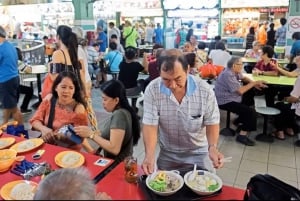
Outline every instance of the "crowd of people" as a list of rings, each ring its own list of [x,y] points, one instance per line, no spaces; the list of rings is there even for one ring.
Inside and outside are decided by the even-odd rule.
[[[244,76],[242,59],[229,53],[224,42],[219,36],[211,45],[207,53],[204,44],[198,41],[192,30],[185,33],[178,31],[180,38],[177,49],[163,49],[160,23],[153,32],[155,39],[152,53],[143,55],[143,62],[138,62],[137,40],[139,36],[137,29],[132,26],[131,22],[127,21],[122,31],[115,27],[114,23],[110,23],[107,36],[102,27],[97,27],[95,40],[89,45],[81,30],[63,25],[58,26],[55,42],[57,46],[48,65],[49,71],[44,80],[42,92],[43,100],[29,122],[33,129],[41,133],[41,137],[45,142],[114,159],[118,163],[133,154],[133,149],[142,135],[145,149],[145,155],[141,165],[145,174],[152,174],[156,168],[163,170],[173,170],[190,171],[196,163],[199,168],[213,172],[224,166],[223,155],[218,148],[220,124],[220,109],[230,111],[238,115],[235,123],[238,127],[236,141],[248,146],[255,146],[254,141],[249,138],[249,133],[257,130],[253,96],[261,90],[266,96],[267,105],[279,108],[282,112],[275,119],[276,123],[283,118],[295,124],[283,124],[275,123],[276,130],[274,137],[284,140],[284,134],[295,135],[294,129],[300,118],[299,95],[299,78],[282,100],[290,103],[285,105],[275,104],[274,97],[280,93],[282,89],[270,86],[262,80],[254,81]],[[20,82],[19,78],[17,50],[7,41],[4,29],[0,26],[0,95],[3,108],[3,124],[7,123],[11,117],[23,125],[23,117],[18,105]],[[261,38],[253,41],[245,53],[245,57],[257,58],[258,62],[250,68],[249,73],[256,75],[276,76],[280,74],[298,78],[300,66],[299,44],[300,38],[299,31],[293,34],[294,43],[291,52],[291,58],[298,68],[291,72],[283,69],[274,58],[274,48]],[[40,183],[35,199],[49,199],[61,190],[51,185],[57,182],[69,182],[73,185],[84,185],[86,191],[75,198],[90,199],[100,198],[111,199],[107,194],[97,194],[85,171],[78,169],[70,170],[66,169],[53,173]],[[103,122],[103,127],[98,128],[98,124],[103,120],[95,117],[91,100],[91,90],[93,86],[101,90],[102,107],[111,115],[108,121]],[[225,67],[216,78],[214,91],[205,79],[201,79],[201,67],[208,63]],[[128,96],[140,94],[144,92],[143,115],[140,123],[135,102],[129,105]],[[73,124],[75,132],[82,141],[76,142],[63,135],[61,127]],[[141,82],[137,80],[140,72],[149,73],[149,78]],[[72,199],[74,195],[63,192],[61,199]],[[155,151],[158,143],[160,147],[160,151],[156,159]],[[276,42],[280,43],[279,35],[273,33]],[[75,180],[74,174],[82,176],[81,180]],[[108,80],[107,74],[112,74],[112,79]],[[92,83],[94,75],[97,83]],[[91,145],[92,140],[97,147]],[[150,40],[145,36],[144,41]]]

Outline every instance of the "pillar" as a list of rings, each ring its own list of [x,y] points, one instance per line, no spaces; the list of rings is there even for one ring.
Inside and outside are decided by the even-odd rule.
[[[87,0],[72,0],[73,5],[74,7],[75,15],[74,26],[78,26],[82,28],[85,31],[94,31],[95,29],[95,25],[93,13],[93,2],[95,1]]]

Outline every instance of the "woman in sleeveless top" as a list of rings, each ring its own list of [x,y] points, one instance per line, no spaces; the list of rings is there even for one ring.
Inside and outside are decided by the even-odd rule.
[[[59,132],[59,129],[66,125],[71,124],[75,126],[84,125],[88,126],[88,120],[87,113],[85,107],[85,102],[82,96],[81,96],[79,83],[74,73],[64,71],[59,74],[53,84],[51,92],[52,96],[51,100],[44,98],[38,109],[34,115],[30,120],[30,123],[33,129],[41,132],[41,138],[47,143],[56,144],[62,146],[79,150],[81,149],[81,144],[77,144],[71,141]],[[54,110],[54,116],[51,127],[49,123],[51,106],[52,97],[56,99]]]
[[[65,25],[60,25],[57,29],[56,41],[57,41],[58,50],[54,51],[49,67],[49,72],[44,81],[43,86],[41,97],[44,98],[50,93],[53,82],[59,73],[65,71],[69,71],[73,72],[79,80],[80,86],[85,95],[84,85],[85,81],[85,75],[84,68],[81,67],[85,65],[78,58],[78,46],[77,37],[75,33],[73,33],[71,28]]]

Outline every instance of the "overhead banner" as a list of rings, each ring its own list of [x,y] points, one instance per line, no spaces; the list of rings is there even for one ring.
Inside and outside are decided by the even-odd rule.
[[[285,6],[289,6],[289,0],[221,0],[221,8],[235,8],[254,7],[276,7]]]

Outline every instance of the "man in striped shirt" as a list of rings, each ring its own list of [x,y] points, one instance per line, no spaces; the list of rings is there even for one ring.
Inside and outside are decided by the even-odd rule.
[[[158,169],[188,171],[193,169],[193,165],[197,164],[199,169],[205,169],[214,172],[216,168],[220,168],[224,165],[221,159],[225,156],[218,151],[217,147],[219,135],[219,128],[220,114],[214,93],[210,86],[203,80],[188,73],[188,65],[182,52],[177,49],[170,49],[162,52],[158,60],[158,65],[160,73],[160,77],[152,80],[146,89],[144,96],[143,136],[145,148],[145,158],[142,164],[142,168],[147,175],[154,171],[155,163],[155,148],[158,141],[160,146],[160,151],[157,162]]]

